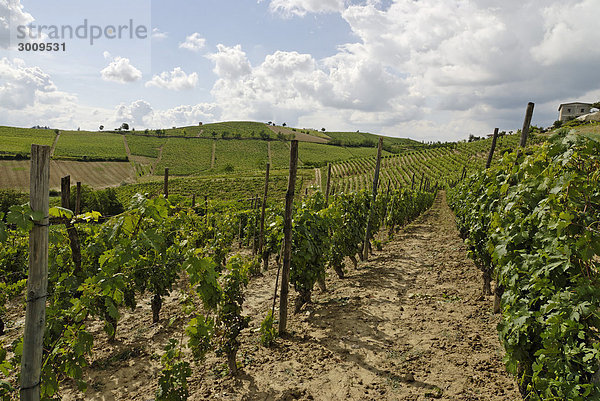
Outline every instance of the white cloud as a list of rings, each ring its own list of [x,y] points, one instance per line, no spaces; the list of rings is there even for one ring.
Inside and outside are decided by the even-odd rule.
[[[571,63],[576,60],[580,62],[583,60],[600,62],[600,31],[598,27],[598,17],[600,13],[600,3],[596,0],[584,0],[573,3],[569,2],[552,4],[543,9],[542,13],[544,26],[544,40],[531,50],[533,57],[544,66],[560,63]]]
[[[11,36],[13,39],[17,36],[16,26],[25,26],[35,21],[32,15],[24,11],[23,6],[19,0],[4,0],[0,2],[0,48],[8,49],[11,42]],[[29,38],[29,28],[25,28],[27,35]]]
[[[154,110],[149,103],[144,100],[138,100],[128,104],[121,104],[115,109],[114,116],[114,121],[118,124],[126,122],[135,127],[144,128],[162,128],[176,126],[196,125],[201,121],[214,120],[217,109],[216,105],[208,103],[202,103],[194,105],[181,105],[170,109],[162,110]]]
[[[192,34],[187,36],[185,41],[179,44],[179,48],[181,48],[197,52],[198,51],[205,47],[206,41],[198,32]]]
[[[158,39],[160,40],[165,39],[168,37],[168,33],[167,32],[163,32],[158,28],[153,28],[152,30],[151,37],[154,39]]]
[[[158,75],[154,75],[152,79],[145,84],[146,87],[157,87],[172,90],[179,90],[192,89],[196,87],[198,82],[198,74],[195,72],[188,75],[179,67],[175,67],[172,72],[163,72]]]
[[[215,62],[215,67],[213,70],[220,78],[233,79],[239,78],[251,72],[250,64],[246,56],[245,52],[241,50],[241,45],[237,45],[233,47],[228,47],[219,43],[217,46],[218,52],[205,56]]]
[[[290,17],[295,15],[298,16],[303,16],[309,13],[318,13],[342,11],[344,8],[344,0],[270,0],[269,9],[273,12],[282,14],[283,16]]]
[[[112,81],[122,83],[127,83],[136,81],[142,78],[142,72],[133,66],[128,58],[117,56],[108,66],[101,70],[102,78],[107,81]],[[105,58],[107,53],[105,52]]]
[[[5,57],[0,60],[0,107],[12,110],[17,110],[32,106],[45,94],[52,93],[58,96],[57,100],[63,97],[50,78],[50,76],[42,71],[39,67],[28,67],[22,59],[15,58],[12,61]]]

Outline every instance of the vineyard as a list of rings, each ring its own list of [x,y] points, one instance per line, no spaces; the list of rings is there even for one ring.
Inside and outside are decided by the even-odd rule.
[[[100,213],[90,212],[75,217],[69,209],[51,208],[49,213],[54,222],[49,231],[49,273],[41,391],[42,399],[60,398],[62,384],[68,377],[76,381],[82,391],[85,387],[83,373],[94,350],[95,339],[89,329],[97,322],[102,324],[110,342],[119,334],[120,308],[134,308],[148,294],[151,298],[152,323],[160,322],[162,304],[177,285],[183,300],[180,313],[188,323],[184,330],[187,344],[195,360],[201,361],[207,352],[214,350],[225,356],[229,372],[233,375],[237,370],[238,335],[248,326],[249,318],[241,314],[246,286],[251,275],[261,274],[261,259],[266,268],[272,255],[278,255],[282,250],[283,226],[280,207],[276,204],[266,209],[264,245],[257,255],[258,208],[246,209],[234,206],[211,214],[201,207],[190,208],[179,196],[147,198],[137,193],[126,211],[99,224]],[[363,258],[363,244],[371,248],[379,245],[374,236],[384,226],[392,234],[432,205],[435,193],[398,190],[378,196],[374,201],[365,191],[339,195],[327,205],[323,194],[318,192],[295,205],[290,283],[297,292],[295,307],[296,314],[311,300],[312,289],[317,282],[323,282],[328,266],[342,279],[345,273],[344,258],[348,257],[356,263]],[[3,284],[1,317],[6,320],[7,305],[23,291],[26,277],[27,233],[40,218],[25,205],[11,207],[6,219],[9,226],[1,225]],[[190,363],[183,356],[181,339],[177,337],[169,340],[162,358],[162,373],[158,380],[157,399],[187,399],[187,377],[190,373]],[[18,336],[8,344],[4,343],[0,357],[2,371],[7,377],[0,388],[5,399],[17,393],[14,373],[22,361],[23,338]],[[273,311],[263,311],[264,320],[261,329],[261,342],[267,346],[275,340]],[[367,219],[373,235],[364,243]],[[75,223],[78,247],[74,247],[71,229]],[[1,325],[14,333],[14,322],[7,321]],[[253,249],[256,257],[248,256],[245,248]]]
[[[586,400],[600,397],[599,285],[598,280],[600,147],[592,129],[580,136],[564,129],[550,137],[533,132],[528,149],[519,147],[519,135],[498,135],[490,168],[485,164],[492,139],[424,146],[395,142],[388,146],[410,146],[397,155],[384,150],[379,161],[372,147],[344,147],[305,142],[226,140],[182,138],[175,130],[164,138],[110,134],[106,153],[96,152],[93,157],[104,158],[127,145],[129,154],[155,161],[158,171],[173,164],[184,150],[195,156],[178,162],[174,174],[203,173],[198,175],[125,185],[102,194],[87,187],[75,215],[75,186],[61,204],[41,214],[17,197],[0,210],[0,399],[17,399],[21,391],[39,391],[42,399],[101,399],[107,392],[118,398],[169,400],[196,399],[515,399],[519,391],[524,399]],[[23,314],[25,305],[46,304],[40,382],[19,376],[29,348]],[[26,290],[33,232],[48,232],[48,289],[41,294]],[[110,387],[118,375],[128,372],[142,380],[127,381],[132,387]],[[70,138],[59,152],[64,158],[82,154]],[[298,149],[298,171],[289,158]],[[288,281],[292,306],[287,313]],[[504,373],[502,354],[508,370],[517,380]],[[497,344],[496,324],[502,347]]]

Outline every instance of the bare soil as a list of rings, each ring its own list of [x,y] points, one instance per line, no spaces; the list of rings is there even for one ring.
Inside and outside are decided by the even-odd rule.
[[[50,165],[50,189],[60,189],[61,177],[70,175],[72,184],[79,181],[96,189],[117,186],[123,183],[132,183],[136,181],[136,177],[135,170],[130,162],[92,162],[51,160]],[[9,188],[18,189],[29,192],[30,160],[0,160],[0,188]]]
[[[271,306],[276,274],[276,267],[252,280],[247,291],[245,313],[252,318],[250,325],[243,333],[237,359],[242,368],[236,377],[228,377],[224,358],[209,354],[205,362],[192,364],[193,374],[189,381],[191,400],[274,400],[514,400],[521,399],[514,379],[506,372],[502,362],[503,351],[499,343],[496,328],[499,317],[492,313],[492,298],[481,296],[481,274],[466,256],[466,249],[455,228],[454,216],[446,203],[444,192],[440,194],[431,209],[396,235],[366,262],[361,262],[355,270],[349,262],[346,278],[341,280],[333,273],[327,277],[327,292],[314,290],[312,303],[305,305],[299,314],[289,314],[287,335],[278,339],[272,349],[259,345],[258,327]],[[182,333],[186,323],[181,316],[178,290],[163,302],[160,323],[152,325],[149,298],[139,304],[135,311],[123,310],[115,342],[109,344],[99,322],[88,327],[95,336],[94,359],[84,373],[89,388],[85,394],[77,392],[72,383],[67,383],[63,395],[64,400],[153,400],[160,372],[160,356],[170,337],[187,342]],[[296,296],[292,288],[289,295]],[[18,327],[10,329],[12,335]]]

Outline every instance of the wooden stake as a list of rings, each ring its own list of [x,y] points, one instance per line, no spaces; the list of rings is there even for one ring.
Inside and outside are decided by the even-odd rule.
[[[533,113],[534,107],[534,103],[529,102],[527,106],[526,113],[523,125],[521,132],[521,136],[515,164],[518,164],[518,160],[522,152],[522,149],[525,148]]]
[[[380,136],[378,144],[377,159],[376,163],[374,176],[373,181],[373,194],[370,207],[370,211],[367,223],[364,242],[363,245],[363,258],[366,262],[368,259],[368,254],[370,242],[371,228],[372,223],[376,198],[377,194],[377,190],[379,178],[379,172],[380,168],[383,138]]]
[[[283,266],[281,278],[280,300],[279,323],[279,335],[286,334],[288,302],[289,282],[291,259],[292,223],[293,202],[295,190],[295,184],[297,171],[298,153],[298,140],[291,140],[288,188],[286,194],[286,198],[284,220],[284,239]]]
[[[61,178],[61,207],[65,208],[66,209],[71,209],[70,206],[70,176],[68,175]]]
[[[75,215],[79,215],[81,211],[81,183],[79,180],[76,184],[76,198],[75,211]]]
[[[168,189],[169,172],[169,168],[165,168],[164,175],[164,180],[163,193],[166,199],[167,198],[169,194]]]
[[[327,181],[326,186],[326,195],[325,193],[326,201],[326,205],[328,205],[329,197],[330,193],[331,177],[331,173],[332,167],[331,163],[328,163]]]
[[[258,253],[261,259],[263,255],[264,237],[264,226],[266,207],[268,191],[269,176],[270,168],[270,163],[267,163],[266,168],[264,193],[262,205],[260,226],[259,237]],[[263,268],[266,269],[269,267],[265,265]]]
[[[419,187],[419,191],[422,191],[422,189],[424,178],[424,173],[423,171],[422,176]]]
[[[196,201],[196,196],[194,193],[192,196],[192,200],[191,204],[192,208],[195,207]]]
[[[81,271],[81,256],[80,243],[77,231],[75,227],[71,222],[69,218],[65,218],[64,222],[69,239],[73,262],[75,266],[74,273],[78,275]],[[61,207],[70,210],[70,176],[68,175],[61,178]]]
[[[488,169],[491,165],[494,152],[496,145],[498,134],[499,128],[495,128],[493,134],[492,141],[488,157],[486,164],[486,169]]]
[[[29,235],[29,270],[27,282],[27,294],[26,313],[21,364],[21,385],[20,392],[21,400],[28,401],[40,401],[40,381],[43,350],[43,339],[45,328],[45,311],[47,295],[48,277],[48,246],[50,155],[51,147],[32,144],[31,149],[30,192],[30,205],[33,211],[41,213],[44,218],[36,222]]]

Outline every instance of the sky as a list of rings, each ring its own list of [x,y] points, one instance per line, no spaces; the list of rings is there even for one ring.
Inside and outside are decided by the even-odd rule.
[[[427,141],[453,141],[490,133],[497,127],[505,131],[520,129],[528,101],[536,103],[532,124],[548,127],[558,118],[558,105],[569,101],[600,102],[600,0],[185,0],[103,0],[0,0],[0,124],[27,127],[38,125],[62,129],[97,130],[100,125],[112,130],[125,122],[137,130],[236,120],[269,121],[290,126],[338,131],[360,131]],[[40,51],[41,43],[49,44],[50,50]]]

